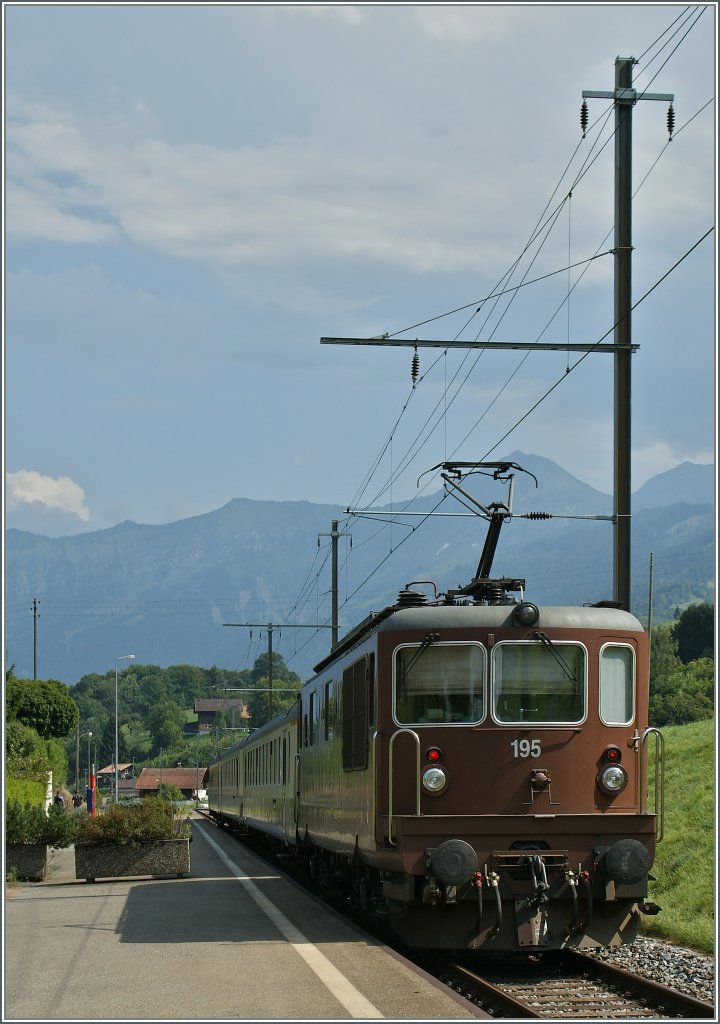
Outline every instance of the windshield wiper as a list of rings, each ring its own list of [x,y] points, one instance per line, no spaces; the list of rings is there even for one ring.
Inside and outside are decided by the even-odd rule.
[[[424,637],[417,650],[407,664],[403,665],[402,675],[400,685],[404,689],[405,683],[411,669],[426,650],[439,639],[439,633],[428,633]]]
[[[571,682],[578,684],[577,676],[572,671],[547,634],[538,630],[534,634],[548,650],[561,669],[565,677]]]

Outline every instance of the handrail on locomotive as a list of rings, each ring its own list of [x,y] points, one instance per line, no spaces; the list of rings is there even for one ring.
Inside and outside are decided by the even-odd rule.
[[[664,737],[659,729],[652,727],[647,727],[641,735],[633,737],[634,748],[640,752],[640,781],[641,813],[647,813],[647,753],[643,756],[648,737],[651,735],[655,735],[654,795],[654,809],[657,816],[657,823],[656,843],[661,842],[664,836],[664,794],[665,790],[664,767]]]
[[[416,776],[415,781],[416,803],[415,815],[419,816],[421,812],[420,797],[421,793],[420,788],[421,784],[420,779],[421,746],[419,736],[414,730],[407,728],[402,728],[395,731],[390,738],[389,744],[388,793],[388,841],[393,847],[397,845],[393,838],[393,783],[394,779],[393,764],[393,750],[396,737],[404,733],[410,735],[415,739],[416,757]]]

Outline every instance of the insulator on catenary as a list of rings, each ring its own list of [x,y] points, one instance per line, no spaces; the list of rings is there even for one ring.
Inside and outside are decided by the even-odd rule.
[[[420,366],[419,356],[416,349],[412,357],[411,376],[413,387],[416,384],[419,376],[419,364]]]
[[[533,520],[543,520],[550,519],[553,517],[551,513],[545,512],[529,512],[531,513],[526,513],[521,517]]]
[[[583,138],[585,138],[588,121],[588,107],[586,101],[583,101],[581,108],[580,122],[583,135]]]
[[[667,127],[670,139],[672,140],[674,129],[675,120],[675,116],[674,109],[672,103],[671,103],[668,109],[667,116]]]

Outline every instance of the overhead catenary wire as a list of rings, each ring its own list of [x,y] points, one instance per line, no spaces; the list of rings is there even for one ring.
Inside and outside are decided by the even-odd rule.
[[[485,454],[484,459],[496,449],[530,414],[536,410],[563,381],[567,379],[568,374],[577,368],[591,352],[587,352],[582,354],[564,375],[556,380],[552,386],[541,396]],[[657,281],[631,307],[632,312],[713,232],[715,227],[711,227]],[[599,344],[610,334],[614,331],[616,324],[612,326],[595,344]]]
[[[404,467],[409,464],[410,461],[412,461],[411,457],[414,449],[421,447],[424,442],[423,441],[423,431],[426,431],[428,424],[430,421],[430,417],[426,420],[425,424],[418,435],[417,434],[415,440],[413,443],[408,451],[408,452],[404,460],[402,460],[400,464],[397,467],[395,472],[395,476],[397,477]],[[507,386],[509,382],[516,373],[519,368],[520,365],[522,365],[528,357],[529,353],[524,356],[519,365],[513,372],[511,375],[502,387],[495,400],[496,401],[500,394],[504,391]],[[647,178],[650,172],[651,171],[648,171],[643,179],[640,186],[636,189],[634,195],[636,195],[640,188]],[[494,403],[494,400],[487,408],[485,412],[485,416],[487,413]],[[455,392],[457,393],[453,396],[453,398],[449,404],[452,405],[452,404],[457,396],[459,392]],[[580,276],[576,282],[574,287],[576,287],[579,283],[583,275],[580,275]],[[475,429],[483,417],[481,417],[475,424],[473,428],[474,429]],[[692,120],[697,116],[697,112],[692,118],[690,118],[686,124],[690,122],[690,120]],[[545,330],[547,329],[552,321],[553,317],[551,319],[546,326]],[[463,384],[467,381],[469,374],[464,378]],[[439,402],[435,405],[435,410],[437,410],[440,404]],[[705,103],[701,109],[701,110],[706,108],[705,107],[709,104]],[[461,443],[462,443],[466,440],[468,435],[467,434]],[[358,503],[357,497],[354,501],[354,503]],[[657,160],[653,163],[653,168],[657,162]],[[394,428],[394,431],[397,427],[397,421]],[[454,381],[455,379],[454,377],[452,382],[451,380],[451,385]],[[560,208],[557,209],[559,210],[555,212],[559,213]],[[377,497],[372,500],[377,501]],[[661,152],[660,156],[656,159],[659,159],[662,154]],[[676,134],[679,134],[680,128]],[[609,230],[611,231],[607,233],[610,234],[612,230],[612,229]],[[406,406],[405,408],[404,406],[403,411],[404,413]],[[434,428],[435,427],[432,427],[430,433]],[[665,148],[667,145],[667,143],[665,143]],[[575,181],[579,180],[577,177]],[[396,336],[394,335],[388,335],[391,336]],[[399,333],[403,333],[401,332],[396,332]],[[606,234],[606,238],[608,237]],[[465,307],[463,308],[467,308],[469,307]],[[699,110],[698,113],[700,112]],[[602,242],[601,245],[602,247]],[[597,253],[596,256],[598,255]],[[410,329],[405,329],[408,330]],[[432,417],[432,412],[431,415]]]
[[[633,305],[632,309],[635,309],[640,302],[644,301],[653,290],[692,252],[702,241],[707,236],[708,232],[677,261],[658,281]],[[510,431],[506,432],[503,436],[489,451],[493,451],[523,419],[527,418],[528,415],[537,408],[548,394],[557,387],[560,382],[556,382],[548,391],[545,396],[541,396],[539,400],[528,411],[520,420],[516,421],[516,425],[512,427]],[[660,153],[638,187],[634,194],[637,194],[637,192],[642,185],[647,179],[653,168],[663,154]],[[712,100],[707,102],[690,118],[688,120],[683,127],[687,126],[699,113],[707,107]],[[566,368],[566,376],[586,357],[584,356],[576,362],[575,366]],[[595,344],[598,344],[603,340],[601,339]],[[607,333],[603,337],[607,337]],[[416,445],[418,439],[416,437]],[[412,448],[408,451],[412,452]],[[463,307],[468,309],[469,307]],[[398,334],[403,332],[397,332]],[[666,142],[665,146],[667,146]]]

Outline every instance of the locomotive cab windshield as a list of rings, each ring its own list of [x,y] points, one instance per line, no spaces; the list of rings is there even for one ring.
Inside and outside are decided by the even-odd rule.
[[[550,645],[542,641],[499,642],[493,650],[493,717],[500,723],[544,723],[578,724],[586,717],[586,653],[582,644],[554,642]]]
[[[463,724],[480,722],[484,717],[485,650],[477,643],[435,643],[431,646],[404,645],[395,652],[395,718],[399,725],[433,724]]]

